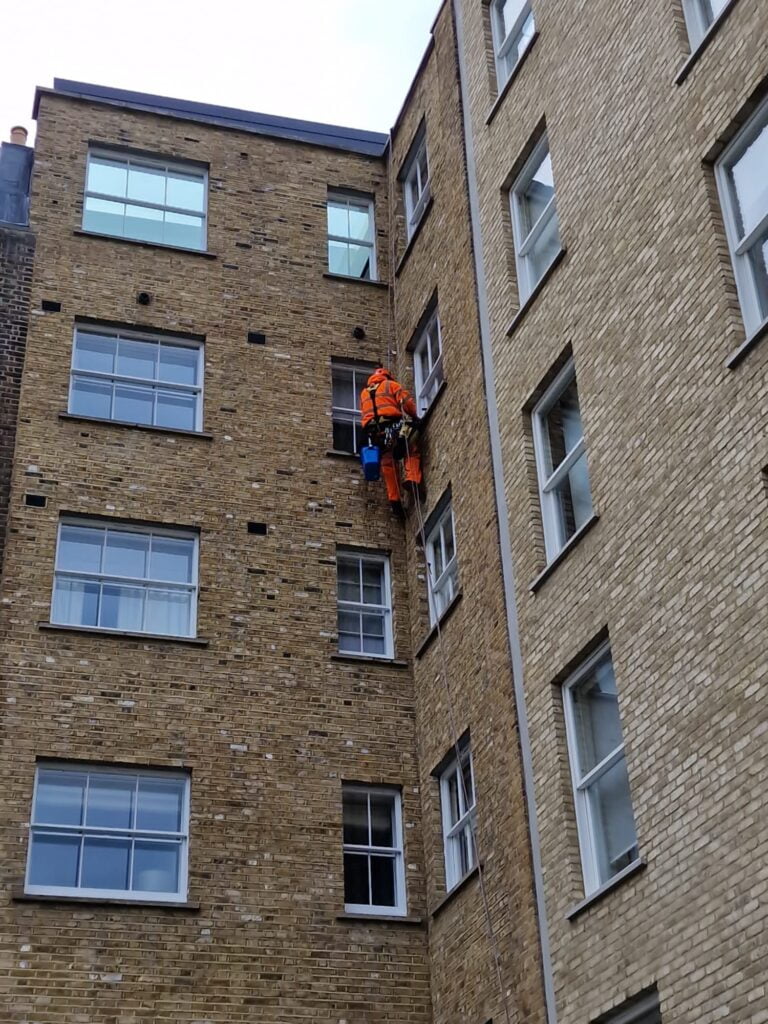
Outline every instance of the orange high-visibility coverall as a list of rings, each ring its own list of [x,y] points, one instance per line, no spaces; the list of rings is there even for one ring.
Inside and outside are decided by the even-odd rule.
[[[377,425],[383,428],[402,419],[404,415],[414,419],[418,419],[418,411],[411,394],[393,378],[389,370],[380,367],[369,377],[366,388],[361,392],[361,416],[363,429]],[[381,468],[389,502],[400,502],[401,496],[398,475],[392,451],[382,451]],[[422,479],[420,452],[413,439],[409,439],[407,453],[404,459],[405,480],[418,485]],[[375,388],[375,401],[369,389]]]

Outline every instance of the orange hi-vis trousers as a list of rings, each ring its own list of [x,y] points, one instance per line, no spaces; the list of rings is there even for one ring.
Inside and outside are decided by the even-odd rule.
[[[391,451],[382,452],[381,461],[381,472],[386,488],[388,501],[393,502],[402,500],[398,470],[395,460]],[[418,485],[422,479],[421,459],[419,451],[414,441],[410,439],[408,453],[403,460],[405,473],[405,480]]]

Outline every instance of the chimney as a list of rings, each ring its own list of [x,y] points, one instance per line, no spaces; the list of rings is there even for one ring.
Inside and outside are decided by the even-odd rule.
[[[12,144],[26,146],[28,135],[27,129],[22,126],[17,125],[12,127],[10,130],[10,141]]]

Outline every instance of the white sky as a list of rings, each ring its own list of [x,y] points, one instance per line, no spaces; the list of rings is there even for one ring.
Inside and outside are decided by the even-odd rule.
[[[7,140],[10,126],[19,123],[35,133],[31,113],[35,85],[50,86],[57,77],[385,132],[392,126],[424,49],[441,0],[131,0],[126,5],[102,0],[29,0],[2,5],[3,46],[0,55],[0,139]]]

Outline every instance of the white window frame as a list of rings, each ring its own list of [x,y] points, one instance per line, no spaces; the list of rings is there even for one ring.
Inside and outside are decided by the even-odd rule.
[[[718,13],[712,12],[710,18],[710,0],[683,0],[683,9],[692,52],[698,48],[711,28],[724,12],[728,2]]]
[[[130,900],[140,902],[187,902],[188,880],[190,777],[188,772],[158,769],[152,770],[123,766],[101,765],[90,762],[47,761],[36,764],[30,819],[24,892],[33,895],[51,895],[86,898]],[[32,859],[33,833],[104,836],[134,839],[179,839],[181,849],[179,860],[179,885],[176,894],[153,891],[34,885],[29,881]],[[92,775],[112,774],[126,776],[142,777],[160,780],[179,779],[185,781],[182,808],[182,830],[178,832],[156,832],[145,830],[108,828],[99,826],[35,824],[39,774],[41,770],[69,771],[87,776],[86,791]],[[78,871],[79,876],[83,868],[81,855]]]
[[[762,219],[742,238],[738,228],[738,218],[736,200],[730,181],[729,169],[743,154],[768,123],[768,99],[761,104],[715,164],[715,172],[739,299],[748,339],[755,335],[768,321],[768,316],[761,313],[757,287],[750,262],[749,251],[759,240],[761,235],[768,233],[768,203]]]
[[[491,17],[498,87],[501,89],[509,79],[516,66],[520,63],[531,44],[532,38],[513,64],[508,61],[511,51],[517,47],[520,41],[524,25],[533,14],[530,2],[524,3],[509,33],[505,34],[503,11],[505,0],[492,0],[491,9]]]
[[[384,653],[368,652],[364,650],[358,652],[342,651],[339,641],[339,653],[345,657],[369,659],[390,660],[394,659],[394,648],[392,622],[393,615],[390,558],[383,554],[340,547],[337,551],[337,583],[338,581],[338,563],[343,560],[354,560],[361,564],[367,562],[383,567],[383,592],[386,603],[382,605],[369,605],[341,600],[337,595],[337,610],[363,614],[382,613],[384,622]]]
[[[410,240],[423,216],[431,195],[429,156],[427,148],[426,130],[422,126],[416,138],[402,174],[403,191],[406,219],[407,238]],[[421,172],[422,154],[427,168],[427,174],[425,179]],[[412,193],[413,185],[418,195],[418,199],[414,202]]]
[[[428,591],[430,618],[433,625],[440,620],[459,591],[458,566],[455,524],[452,502],[450,496],[444,503],[435,520],[430,526],[426,539],[426,553],[429,577]],[[449,523],[453,539],[453,556],[446,562],[446,528]],[[436,552],[438,546],[443,569],[438,577],[435,576]]]
[[[183,634],[158,634],[148,629],[127,631],[133,634],[162,635],[170,641],[177,639],[194,639],[197,634],[197,610],[199,594],[199,534],[191,530],[149,527],[133,524],[129,521],[113,520],[96,520],[74,516],[61,518],[58,525],[51,602],[51,622],[62,626],[114,633],[116,628],[95,625],[81,626],[76,623],[58,623],[54,618],[54,605],[57,580],[63,578],[95,583],[136,586],[148,590],[153,588],[190,593],[190,632]],[[100,530],[106,534],[110,532],[123,532],[193,541],[192,583],[187,584],[80,571],[58,569],[58,562],[62,529],[71,526]],[[146,602],[144,609],[146,615]]]
[[[454,750],[449,762],[440,773],[439,780],[445,867],[446,892],[451,892],[477,865],[475,836],[477,809],[477,797],[473,758],[470,742],[466,740],[459,744],[460,761],[468,760],[472,785],[473,802],[467,807],[467,796],[459,761]],[[459,802],[459,819],[454,825],[450,821],[450,780],[458,773],[457,791]],[[467,871],[462,872],[459,851],[462,835],[468,831],[469,836],[468,849],[469,865]]]
[[[153,417],[156,416],[156,395],[158,390],[175,391],[185,395],[192,394],[196,399],[194,432],[203,432],[204,364],[204,344],[180,337],[163,336],[145,332],[124,330],[96,324],[76,323],[74,331],[68,399],[68,413],[91,419],[132,425],[128,421],[118,420],[112,416],[104,418],[78,413],[72,413],[73,387],[76,378],[113,383],[112,406],[114,410],[115,386],[123,384],[154,392]],[[185,348],[197,351],[197,385],[186,385],[153,379],[75,368],[78,335],[90,333],[121,339],[151,343],[157,345],[159,351],[162,345]],[[153,424],[136,424],[142,427],[163,430],[182,429]]]
[[[436,306],[429,316],[425,325],[421,330],[412,351],[414,371],[414,379],[417,405],[419,416],[423,416],[434,401],[445,379],[444,375],[442,333],[438,310]],[[423,376],[420,354],[426,350],[430,370],[427,376]],[[431,338],[435,331],[438,343],[438,357],[433,363],[432,358]]]
[[[101,234],[97,232],[91,232],[85,225],[87,198],[93,198],[135,206],[171,212],[202,219],[202,243],[200,247],[186,247],[164,242],[149,241],[124,234],[118,235],[109,233],[106,237],[127,238],[149,245],[166,246],[170,248],[189,248],[189,252],[207,251],[209,180],[207,168],[190,161],[168,161],[156,158],[147,158],[107,148],[94,147],[88,149],[84,189],[82,230],[88,233]],[[164,171],[166,174],[175,172],[189,176],[199,176],[203,180],[204,200],[202,211],[170,206],[93,191],[88,188],[91,161],[93,158],[126,164],[127,169],[132,164]]]
[[[389,857],[395,861],[395,906],[382,906],[370,904],[361,904],[345,903],[345,912],[363,915],[390,916],[405,916],[407,912],[407,900],[404,859],[404,846],[402,816],[402,800],[400,791],[394,787],[361,785],[343,783],[342,793],[352,792],[368,796],[369,820],[370,828],[370,796],[384,796],[389,799],[394,798],[394,837],[395,845],[391,847],[379,847],[368,844],[362,845],[343,843],[343,853],[365,854]]]
[[[350,204],[360,207],[367,207],[371,228],[371,241],[357,239],[346,236],[335,235],[327,231],[327,241],[334,241],[348,245],[367,247],[370,251],[369,274],[368,278],[359,278],[355,275],[338,275],[342,276],[348,276],[355,280],[378,281],[376,249],[375,203],[373,197],[339,190],[329,190],[327,197],[327,205],[333,203],[338,205],[346,204],[348,208]],[[327,267],[330,273],[330,260]]]
[[[370,376],[374,371],[376,365],[348,360],[331,359],[331,380],[332,402],[331,414],[332,424],[341,423],[349,423],[353,424],[354,450],[349,454],[359,454],[363,441],[363,433],[361,423],[360,395]],[[335,404],[333,392],[335,376],[337,372],[352,374],[352,384],[356,405],[354,409],[349,408]],[[357,385],[358,374],[361,379],[361,385]],[[334,450],[346,451],[346,449],[336,449],[334,443]]]
[[[621,743],[585,774],[581,772],[579,759],[578,734],[572,695],[574,689],[606,655],[611,656],[610,641],[606,641],[576,669],[563,685],[563,700],[567,742],[582,866],[585,898],[610,883],[611,879],[600,879],[599,858],[600,840],[592,817],[588,791],[595,782],[622,760],[626,761],[625,743],[623,733]],[[615,873],[613,878],[639,861],[638,857],[633,862]]]
[[[559,223],[557,219],[556,198],[556,186],[550,200],[534,225],[526,232],[520,197],[527,189],[537,169],[550,151],[548,136],[545,134],[536,146],[513,185],[509,193],[518,281],[519,301],[521,306],[527,301],[554,261],[556,254],[548,266],[542,270],[539,276],[535,276],[530,257],[531,251],[554,217],[557,224],[559,237]]]
[[[558,466],[550,472],[546,463],[546,454],[549,445],[547,426],[548,415],[562,394],[576,378],[574,361],[571,357],[533,409],[532,418],[535,457],[547,561],[552,562],[571,539],[564,536],[557,490],[578,461],[585,455],[586,449],[582,423],[582,435],[579,441]]]

